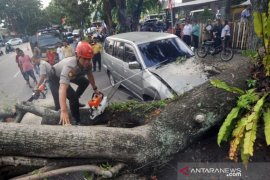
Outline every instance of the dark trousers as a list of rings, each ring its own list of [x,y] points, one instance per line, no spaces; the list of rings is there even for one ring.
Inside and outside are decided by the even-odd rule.
[[[224,44],[224,48],[228,48],[229,47],[230,37],[231,36],[225,36]]]
[[[191,36],[189,35],[185,35],[183,36],[183,40],[189,47],[191,44]]]
[[[69,85],[68,89],[67,90],[67,99],[69,100],[69,104],[72,116],[75,120],[76,122],[80,122],[79,103],[79,99],[88,86],[89,84],[89,82],[86,77],[82,76],[80,76],[71,81],[71,82],[77,85],[78,85],[76,91]],[[50,88],[51,90],[55,105],[55,109],[57,112],[60,108],[59,97],[59,85],[60,87],[59,81],[60,79],[54,75],[51,75],[49,81]]]
[[[96,65],[98,62],[98,67],[100,71],[101,69],[101,55],[102,54],[98,53],[94,55],[93,60],[93,70],[96,71]]]
[[[26,81],[29,82],[29,75],[34,81],[35,82],[37,83],[36,76],[35,78],[34,71],[32,70],[31,70],[24,72],[24,75],[23,75]]]
[[[199,37],[195,35],[191,35],[193,36],[193,43],[195,44],[193,44],[196,49],[198,48],[199,41]]]

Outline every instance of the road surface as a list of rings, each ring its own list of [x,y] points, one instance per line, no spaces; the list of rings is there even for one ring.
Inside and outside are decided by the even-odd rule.
[[[15,103],[18,101],[24,101],[31,97],[32,91],[28,86],[23,78],[21,73],[15,61],[16,52],[11,53],[0,56],[0,108],[2,109],[13,108]],[[106,96],[111,88],[106,72],[102,71],[100,72],[93,72],[99,91],[103,92]],[[138,100],[128,91],[121,87],[117,91],[110,102],[119,102],[134,99]],[[80,102],[87,104],[88,100],[91,99],[93,91],[91,85],[89,85],[85,92],[80,99]],[[41,99],[36,102],[42,105],[47,106],[52,106],[54,105],[50,90],[48,92],[46,99]],[[32,53],[29,43],[25,43],[20,45],[14,47],[14,48],[18,47],[22,49],[25,53],[31,57]],[[30,83],[33,87],[35,85],[32,79],[30,77]],[[75,89],[77,85],[73,85]]]

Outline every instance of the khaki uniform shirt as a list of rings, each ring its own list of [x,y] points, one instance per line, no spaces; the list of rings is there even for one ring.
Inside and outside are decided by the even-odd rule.
[[[71,80],[75,79],[77,77],[86,75],[92,73],[92,71],[91,62],[88,67],[84,68],[80,67],[76,58],[76,57],[72,56],[74,57],[69,57],[64,59],[58,63],[53,66],[55,70],[55,75],[60,78],[60,85],[61,83],[69,85]]]

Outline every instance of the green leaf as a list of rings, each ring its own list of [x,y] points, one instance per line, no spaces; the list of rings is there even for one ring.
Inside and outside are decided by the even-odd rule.
[[[234,93],[241,94],[241,95],[245,93],[244,91],[240,89],[229,85],[225,82],[217,79],[213,80],[210,80],[210,82],[214,87],[226,90],[226,91]]]
[[[240,109],[239,107],[236,107],[231,110],[231,111],[227,116],[220,129],[219,130],[217,141],[217,142],[220,147],[221,142],[223,141],[227,141],[227,137],[228,138],[230,134],[232,129],[231,127],[233,124],[233,120],[235,120],[238,116]]]
[[[267,27],[268,25],[267,24],[268,20],[267,22],[268,19],[266,13],[262,13],[262,17],[263,27],[263,34],[264,32],[263,36],[264,44],[266,48],[266,51],[269,44],[269,42],[267,34],[268,34],[267,31]]]
[[[237,106],[242,108],[249,109],[250,109],[250,105],[256,102],[257,100],[258,102],[259,96],[255,91],[255,89],[251,89],[245,92],[247,93],[242,95],[238,98],[237,105]]]
[[[257,12],[253,12],[254,28],[255,33],[256,33],[259,38],[263,37],[263,30],[262,17],[261,13]]]
[[[263,113],[263,117],[265,126],[264,129],[265,137],[267,145],[270,145],[270,108],[267,108],[265,112]]]
[[[246,116],[242,118],[237,122],[236,128],[233,130],[232,135],[233,137],[242,136],[243,136],[243,132],[245,132],[242,130],[245,130],[245,127],[247,123],[247,118]]]
[[[269,0],[268,7],[268,16],[266,26],[266,32],[268,37],[270,37],[270,16],[269,18],[270,10],[270,2]]]
[[[268,54],[264,56],[263,59],[263,63],[265,67],[266,71],[266,76],[270,76],[270,54],[269,56]]]
[[[241,150],[240,148],[241,159],[243,163],[245,166],[246,168],[249,161],[250,155],[248,154],[244,154],[244,150],[243,141],[242,141],[240,146]]]
[[[265,94],[256,104],[253,109],[253,111],[247,118],[246,130],[243,147],[244,149],[244,154],[248,154],[251,156],[253,156],[254,147],[254,143],[256,139],[257,125],[257,123],[260,117],[262,110],[263,104],[264,106],[265,98],[266,98],[268,94]]]

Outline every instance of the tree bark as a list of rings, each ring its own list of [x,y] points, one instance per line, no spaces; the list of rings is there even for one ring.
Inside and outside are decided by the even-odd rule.
[[[111,0],[103,0],[103,9],[105,17],[105,21],[108,26],[108,28],[109,32],[106,32],[110,35],[112,34],[113,26],[112,16],[111,11],[113,8],[113,6]]]
[[[128,32],[129,30],[128,22],[126,21],[128,21],[126,15],[126,1],[120,0],[115,0],[117,8],[117,15],[119,28],[118,33]]]
[[[226,12],[225,18],[229,20],[231,17],[231,0],[226,0],[225,14]]]
[[[148,124],[132,128],[103,127],[95,126],[76,126],[26,125],[15,123],[1,123],[0,130],[0,155],[5,156],[18,156],[52,158],[81,158],[119,161],[135,165],[164,163],[169,160],[175,154],[186,147],[214,126],[221,123],[234,105],[237,95],[214,88],[208,81],[172,101],[165,107],[163,111]],[[233,64],[228,63],[226,66],[230,66],[230,71],[225,70],[219,75],[215,76],[215,78],[223,80],[233,85],[244,89],[246,79],[248,79],[248,64],[246,60],[244,61],[239,59]],[[197,115],[201,115],[203,120],[200,124],[195,120]]]
[[[142,9],[143,9],[143,2],[144,2],[143,0],[139,0],[137,4],[135,5],[135,9],[133,11],[132,16],[131,31],[137,31],[138,29],[139,22]]]

